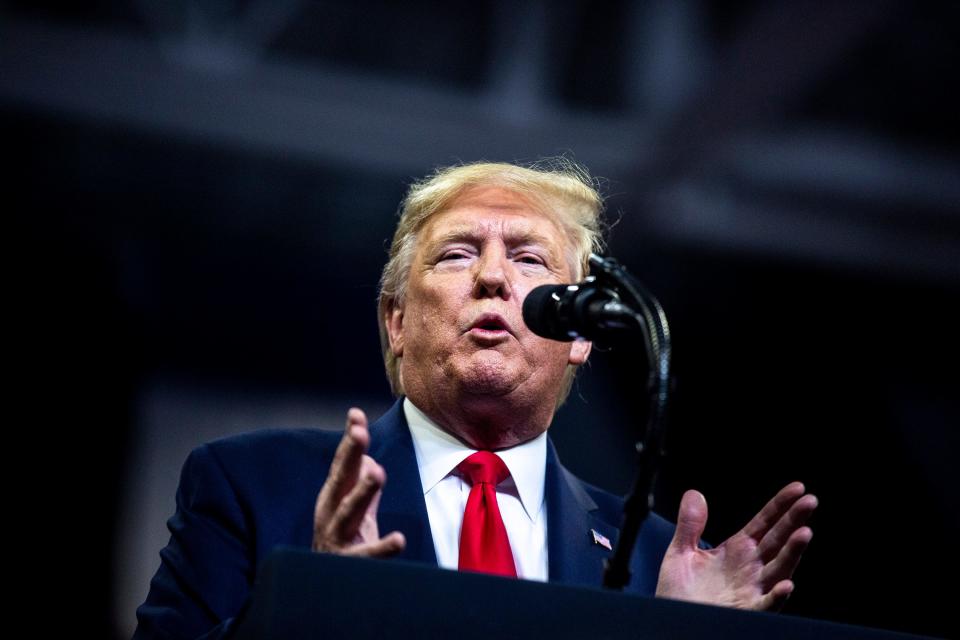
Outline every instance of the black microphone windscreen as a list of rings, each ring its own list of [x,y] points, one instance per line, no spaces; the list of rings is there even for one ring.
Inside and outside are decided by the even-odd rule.
[[[563,284],[559,285],[544,285],[536,287],[529,292],[523,303],[523,318],[528,327],[536,334],[545,338],[562,341],[572,341],[571,337],[565,328],[560,326],[557,303],[559,298],[566,290],[569,285]]]

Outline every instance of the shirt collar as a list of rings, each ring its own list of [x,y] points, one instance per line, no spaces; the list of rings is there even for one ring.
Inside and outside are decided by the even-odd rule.
[[[477,450],[469,447],[441,428],[405,397],[403,407],[414,445],[424,495],[428,492],[455,469],[465,459]],[[496,452],[506,465],[525,511],[534,523],[539,517],[543,502],[546,455],[546,431],[535,438],[514,447]]]

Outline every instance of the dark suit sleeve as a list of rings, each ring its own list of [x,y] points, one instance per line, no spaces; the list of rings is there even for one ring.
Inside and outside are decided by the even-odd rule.
[[[163,638],[167,639],[222,638],[228,636],[248,598],[255,572],[251,526],[240,499],[214,450],[207,444],[193,451],[184,465],[176,498],[176,512],[167,524],[172,536],[167,546],[162,550],[160,567],[153,579],[145,602],[137,609],[138,627],[133,639]]]

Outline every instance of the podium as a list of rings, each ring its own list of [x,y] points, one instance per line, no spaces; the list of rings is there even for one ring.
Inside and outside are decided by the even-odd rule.
[[[273,552],[261,566],[252,599],[234,637],[241,639],[392,638],[519,639],[546,638],[626,638],[659,640],[730,639],[904,639],[918,636],[774,614],[752,612],[643,597],[585,587],[575,587],[455,572],[402,561],[348,558],[282,548]]]

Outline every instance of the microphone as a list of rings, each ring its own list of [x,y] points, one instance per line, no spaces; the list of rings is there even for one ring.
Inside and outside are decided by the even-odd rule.
[[[568,342],[578,338],[594,340],[611,330],[635,327],[642,321],[634,311],[622,303],[616,292],[600,285],[592,277],[578,284],[542,285],[531,290],[524,301],[522,313],[524,321],[535,334],[548,339]]]
[[[630,580],[630,561],[639,531],[654,504],[655,480],[665,454],[662,446],[670,397],[672,340],[666,316],[659,302],[613,258],[590,254],[588,260],[592,274],[581,283],[566,285],[545,285],[532,289],[523,302],[522,316],[529,329],[541,337],[567,342],[578,338],[601,341],[613,334],[613,329],[626,330],[639,336],[646,352],[649,374],[646,387],[650,397],[648,426],[642,442],[638,443],[639,469],[633,488],[626,500],[619,538],[613,554],[605,563],[603,583],[607,588],[622,589]]]

